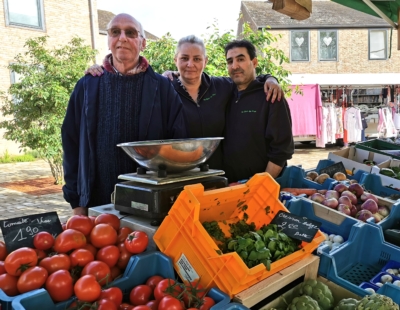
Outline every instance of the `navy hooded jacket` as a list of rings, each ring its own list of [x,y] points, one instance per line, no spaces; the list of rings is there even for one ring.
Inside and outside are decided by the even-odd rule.
[[[95,148],[97,121],[97,111],[100,80],[103,77],[94,77],[90,75],[86,75],[78,81],[70,98],[65,118],[62,127],[62,142],[64,154],[63,163],[65,184],[63,190],[65,200],[70,203],[72,208],[88,206],[95,180]],[[154,72],[150,65],[145,73],[143,84],[139,131],[139,141],[147,140],[187,138],[187,136],[181,100],[171,84],[169,80]]]

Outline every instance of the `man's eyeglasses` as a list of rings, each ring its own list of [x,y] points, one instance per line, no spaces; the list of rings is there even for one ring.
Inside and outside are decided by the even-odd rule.
[[[119,37],[121,34],[123,30],[124,32],[126,37],[131,38],[136,38],[139,36],[144,37],[135,29],[130,29],[122,30],[118,28],[111,28],[107,30],[108,35],[111,37]]]

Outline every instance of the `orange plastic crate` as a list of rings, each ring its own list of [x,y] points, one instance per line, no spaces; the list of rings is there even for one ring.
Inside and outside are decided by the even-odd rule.
[[[278,199],[279,191],[279,184],[267,173],[260,173],[251,178],[246,184],[214,190],[204,191],[202,184],[186,185],[164,220],[154,235],[154,241],[162,252],[171,257],[174,263],[174,267],[182,279],[189,281],[199,278],[202,285],[207,288],[216,286],[231,297],[263,279],[268,277],[291,265],[312,253],[325,238],[319,230],[311,243],[302,242],[302,249],[271,264],[271,271],[267,270],[262,263],[249,269],[237,253],[218,254],[219,250],[218,246],[202,226],[204,221],[217,221],[227,236],[229,228],[228,224],[242,220],[245,212],[248,216],[248,223],[254,222],[258,230],[262,225],[270,223],[279,210],[288,211]],[[270,214],[266,212],[266,206],[270,206]],[[243,210],[243,205],[247,205],[247,210]]]

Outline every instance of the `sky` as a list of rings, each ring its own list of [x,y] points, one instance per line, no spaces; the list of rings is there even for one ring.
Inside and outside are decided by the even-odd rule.
[[[115,14],[122,13],[129,13],[141,22],[145,30],[159,37],[164,36],[168,31],[177,40],[185,36],[192,34],[200,37],[212,31],[206,29],[217,21],[218,28],[222,31],[228,31],[233,30],[235,35],[237,30],[237,22],[240,10],[241,0],[201,0],[199,1],[187,0],[98,0],[97,5],[98,9],[110,11]]]

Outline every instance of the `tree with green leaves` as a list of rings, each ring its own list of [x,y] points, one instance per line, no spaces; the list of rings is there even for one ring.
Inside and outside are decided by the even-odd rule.
[[[0,97],[2,101],[1,112],[7,118],[0,123],[0,128],[6,128],[5,138],[20,143],[22,150],[30,149],[37,151],[40,157],[46,161],[49,165],[56,184],[62,183],[63,178],[62,159],[61,128],[70,96],[76,83],[95,56],[96,52],[89,46],[84,44],[83,39],[74,38],[67,44],[58,48],[47,48],[47,36],[27,40],[25,44],[27,51],[16,56],[13,63],[8,67],[15,75],[21,77],[11,85],[7,92],[1,92]]]
[[[278,79],[281,86],[287,96],[291,94],[290,82],[288,78],[290,72],[282,67],[282,64],[290,61],[283,51],[273,46],[279,40],[280,36],[275,36],[265,29],[259,30],[256,32],[252,30],[248,24],[244,24],[242,36],[254,44],[258,51],[258,66],[256,69],[257,74],[264,74],[269,73]],[[209,75],[218,76],[228,76],[224,47],[229,42],[236,39],[236,36],[231,32],[220,34],[217,26],[213,24],[213,32],[204,41],[206,47],[208,58],[208,62],[204,71]],[[176,70],[174,59],[177,41],[172,38],[169,33],[156,41],[149,41],[143,54],[149,61],[155,71],[161,73],[167,70]]]

